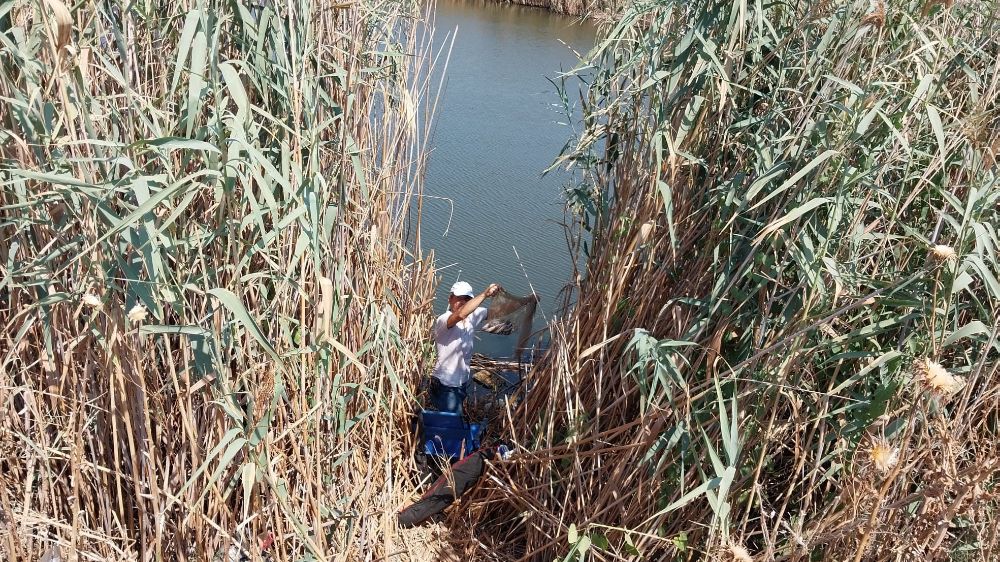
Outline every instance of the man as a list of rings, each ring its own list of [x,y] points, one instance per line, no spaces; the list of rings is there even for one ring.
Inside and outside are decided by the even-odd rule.
[[[450,310],[437,317],[434,326],[434,334],[438,357],[432,375],[430,391],[430,404],[440,411],[462,413],[462,405],[467,393],[467,386],[471,377],[470,365],[475,331],[485,319],[487,315],[487,309],[480,306],[485,299],[494,296],[500,289],[500,285],[492,284],[482,293],[477,296],[469,283],[459,281],[452,286],[448,302]]]

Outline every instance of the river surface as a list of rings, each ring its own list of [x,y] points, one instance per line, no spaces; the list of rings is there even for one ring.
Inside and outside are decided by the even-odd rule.
[[[542,300],[534,322],[537,330],[556,312],[559,291],[571,280],[572,264],[564,230],[564,190],[573,180],[563,169],[541,176],[573,134],[554,85],[547,78],[558,80],[560,72],[572,69],[595,42],[595,29],[576,18],[553,14],[541,9],[473,0],[437,0],[434,48],[447,50],[449,40],[455,38],[435,116],[426,180],[422,231],[423,251],[434,249],[441,281],[434,307],[436,314],[446,311],[449,286],[458,279],[471,283],[478,292],[494,281],[518,296],[536,293]],[[514,338],[481,334],[475,350],[493,356],[511,356]],[[437,84],[444,65],[438,62],[433,83]],[[579,88],[576,82],[569,90],[575,95]]]

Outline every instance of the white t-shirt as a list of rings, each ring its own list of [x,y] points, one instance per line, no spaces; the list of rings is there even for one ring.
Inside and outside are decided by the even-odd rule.
[[[445,312],[436,319],[434,326],[434,332],[438,357],[432,375],[436,377],[445,385],[455,387],[463,385],[471,378],[470,367],[475,331],[487,317],[487,308],[479,307],[472,312],[467,318],[457,323],[451,328],[447,328],[447,321],[452,312]]]

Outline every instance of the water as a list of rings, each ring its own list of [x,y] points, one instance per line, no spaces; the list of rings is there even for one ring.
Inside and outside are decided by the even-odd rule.
[[[555,88],[548,80],[573,67],[593,45],[596,30],[575,18],[553,14],[540,9],[500,4],[492,1],[437,0],[435,43],[441,49],[450,33],[456,36],[442,94],[438,105],[424,194],[449,199],[454,205],[454,213],[447,201],[430,198],[425,201],[422,233],[424,250],[434,249],[441,281],[434,306],[436,314],[446,311],[449,286],[458,279],[469,281],[478,292],[491,282],[499,283],[515,295],[528,295],[534,289],[541,299],[536,328],[556,311],[559,291],[572,279],[572,259],[566,244],[563,190],[572,178],[562,170],[540,177],[572,135]],[[493,356],[510,356],[514,338],[481,334],[475,350]]]

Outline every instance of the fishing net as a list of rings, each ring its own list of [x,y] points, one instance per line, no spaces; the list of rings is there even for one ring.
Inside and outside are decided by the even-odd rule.
[[[520,297],[513,295],[502,288],[492,297],[486,320],[480,330],[499,335],[510,335],[516,333],[518,338],[515,350],[518,357],[526,348],[528,340],[532,333],[532,324],[538,301],[535,295]]]

